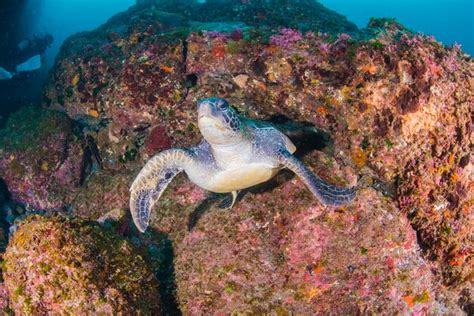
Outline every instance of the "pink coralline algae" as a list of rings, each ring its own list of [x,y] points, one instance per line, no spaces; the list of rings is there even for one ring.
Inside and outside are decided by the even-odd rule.
[[[350,35],[345,33],[340,33],[342,34],[339,34],[337,38],[336,43],[341,42],[347,41],[347,40],[351,39],[351,36]]]
[[[289,49],[293,47],[296,43],[302,39],[302,37],[301,33],[297,30],[286,28],[282,28],[284,29],[280,29],[279,34],[273,35],[270,38],[270,44],[278,46],[284,49]]]
[[[62,314],[66,313],[93,314],[141,313],[150,314],[158,313],[160,306],[157,281],[150,268],[132,245],[115,233],[102,228],[96,223],[92,224],[81,220],[58,217],[48,218],[35,216],[27,218],[15,233],[4,256],[4,272],[5,285],[12,301],[11,306],[15,313],[24,314]]]
[[[444,63],[447,69],[451,72],[453,72],[457,70],[457,59],[459,56],[461,52],[461,46],[457,43],[453,45],[453,46],[450,54],[445,58]]]
[[[202,189],[191,183],[186,183],[176,188],[175,193],[180,198],[176,199],[181,203],[186,205],[187,204],[193,204],[204,200],[206,196],[205,195],[205,191]]]
[[[9,302],[8,299],[8,293],[6,288],[4,284],[2,284],[4,283],[0,284],[0,310],[3,311],[7,311],[8,309]]]
[[[84,158],[84,144],[80,137],[74,136],[73,123],[67,116],[54,111],[29,108],[25,108],[11,117],[6,127],[0,134],[0,139],[4,145],[0,157],[0,173],[14,199],[38,209],[57,209],[63,207],[67,196],[79,184],[83,170]]]
[[[319,50],[324,53],[328,53],[330,51],[331,45],[330,43],[322,43],[318,45]]]

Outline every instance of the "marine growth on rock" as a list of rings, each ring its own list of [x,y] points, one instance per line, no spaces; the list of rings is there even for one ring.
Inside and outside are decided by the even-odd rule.
[[[151,269],[132,244],[111,231],[101,227],[96,223],[62,217],[47,218],[39,216],[33,216],[24,220],[12,237],[4,256],[3,275],[11,303],[11,307],[15,313],[32,315],[45,314],[130,314],[134,313],[153,314],[160,311],[160,301],[158,291],[158,283]]]
[[[61,212],[90,220],[118,217],[113,227],[122,237],[89,222],[78,219],[32,217],[21,223],[21,216],[10,222],[20,225],[5,253],[4,283],[12,309],[19,313],[131,313],[140,309],[145,314],[157,311],[161,295],[163,315],[171,311],[190,315],[213,314],[341,314],[461,315],[472,312],[474,167],[473,158],[474,60],[457,46],[444,46],[432,37],[414,33],[393,19],[373,19],[361,30],[341,16],[325,9],[316,1],[295,1],[295,6],[286,5],[289,1],[227,1],[233,10],[222,10],[221,0],[200,5],[186,1],[160,1],[158,5],[140,4],[118,15],[94,31],[74,35],[65,42],[44,89],[43,109],[22,109],[0,132],[0,176],[8,192],[9,203],[23,205],[18,214],[40,209],[49,213]],[[145,234],[139,234],[130,223],[128,204],[130,184],[150,157],[167,148],[188,148],[201,140],[196,114],[196,101],[210,97],[225,98],[243,115],[283,126],[298,149],[295,153],[316,175],[338,186],[354,186],[359,180],[365,184],[355,199],[345,206],[323,208],[292,173],[280,172],[272,181],[243,193],[231,212],[217,208],[222,197],[204,191],[179,174],[163,193]],[[311,131],[311,138],[294,132],[296,127]],[[18,141],[4,136],[15,130]],[[33,131],[34,143],[27,135]]]

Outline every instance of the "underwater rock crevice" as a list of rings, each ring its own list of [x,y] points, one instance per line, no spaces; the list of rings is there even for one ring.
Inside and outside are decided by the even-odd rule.
[[[282,114],[272,116],[268,120],[268,122],[274,125],[279,130],[289,137],[294,143],[297,148],[296,154],[301,157],[311,151],[316,150],[322,151],[333,148],[334,143],[329,132],[316,127],[312,122],[304,122],[294,121]]]
[[[191,74],[186,75],[186,85],[188,88],[195,87],[197,85],[199,77],[195,74],[193,73]]]
[[[188,42],[186,38],[185,38],[181,40],[182,50],[182,64],[184,77],[183,86],[184,92],[182,97],[178,104],[182,105],[185,101],[186,102],[189,91],[192,87],[196,86],[198,79],[197,75],[193,73],[188,74],[187,68],[188,50]]]
[[[92,171],[92,167],[93,159],[92,161],[93,153],[86,140],[86,145],[83,150],[84,154],[83,155],[83,159],[81,163],[79,185],[83,186],[86,181],[93,170]]]
[[[103,167],[102,158],[101,158],[99,149],[95,140],[92,136],[88,135],[85,138],[86,145],[85,146],[90,152],[91,163],[92,161],[92,157],[95,164],[96,162],[98,166],[101,170]]]
[[[9,200],[10,200],[11,196],[10,191],[9,193],[8,187],[4,179],[2,178],[0,178],[0,205]]]
[[[186,66],[187,62],[188,50],[188,41],[186,39],[182,39],[181,41],[182,49],[182,62],[184,66],[184,73],[188,72],[187,71]]]
[[[6,249],[8,242],[9,229],[13,220],[13,212],[8,205],[11,198],[11,195],[5,182],[1,177],[0,179],[0,231],[0,252],[2,252]]]
[[[147,256],[153,267],[157,280],[159,281],[158,288],[160,294],[161,308],[161,315],[177,316],[182,315],[179,305],[177,296],[177,290],[175,270],[174,264],[175,252],[173,244],[168,235],[152,227],[146,234],[146,236],[140,237],[144,243],[144,245],[148,245],[147,250]]]

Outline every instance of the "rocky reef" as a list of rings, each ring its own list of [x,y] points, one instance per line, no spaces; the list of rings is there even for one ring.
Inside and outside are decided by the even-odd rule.
[[[209,0],[199,3],[195,1],[179,0],[152,0],[147,2],[153,4],[156,9],[163,11],[181,15],[186,19],[190,21],[189,24],[207,30],[206,27],[213,26],[212,31],[216,31],[215,25],[221,23],[221,25],[232,23],[236,23],[261,30],[276,29],[283,27],[288,28],[298,29],[302,31],[312,31],[327,32],[332,34],[347,33],[356,33],[358,30],[356,25],[349,21],[343,16],[325,7],[316,1],[308,0],[272,0],[274,1],[262,0],[245,1],[239,0]]]
[[[43,314],[92,313],[108,314],[125,313],[155,313],[159,311],[158,283],[151,269],[133,246],[114,232],[103,229],[96,223],[91,223],[76,219],[69,219],[60,217],[48,218],[35,216],[25,219],[13,235],[4,257],[5,262],[3,272],[6,287],[10,295],[12,309],[19,314]]]
[[[84,153],[85,145],[82,136],[74,127],[75,123],[66,115],[57,111],[45,110],[33,107],[25,107],[11,116],[7,122],[5,128],[0,131],[0,162],[1,176],[8,187],[13,199],[28,204],[35,209],[59,209],[65,207],[65,199],[68,194],[83,181],[83,167],[86,162]]]
[[[67,40],[45,87],[44,110],[26,109],[12,118],[1,133],[0,175],[14,200],[47,211],[62,210],[87,219],[114,218],[113,228],[146,252],[159,283],[151,277],[140,285],[158,289],[167,313],[200,314],[272,313],[277,315],[326,313],[345,314],[457,314],[473,312],[472,265],[473,208],[472,111],[474,107],[474,61],[457,46],[446,47],[431,37],[413,33],[392,19],[372,19],[366,29],[359,30],[340,16],[329,11],[317,11],[333,19],[334,28],[319,15],[306,15],[301,26],[297,10],[308,11],[311,1],[298,1],[291,14],[281,14],[282,7],[263,1],[230,1],[238,14],[231,21],[217,1],[208,1],[205,7],[196,3],[173,11],[164,0],[157,5],[141,4],[115,17],[95,31],[78,34]],[[313,126],[330,136],[323,139],[309,135],[299,137],[297,154],[322,178],[339,185],[353,185],[362,179],[367,183],[353,202],[343,207],[325,208],[317,202],[301,181],[285,170],[267,184],[248,190],[231,211],[218,209],[219,196],[207,194],[180,175],[173,181],[157,205],[150,232],[140,235],[133,227],[127,214],[128,186],[147,158],[166,148],[191,146],[200,140],[195,111],[196,100],[211,96],[225,97],[243,115],[284,125]],[[68,221],[36,219],[20,226],[8,249],[14,249],[23,227],[53,225],[55,233],[69,235]],[[6,284],[14,310],[24,308],[25,296],[16,296],[12,284],[17,276],[7,265]],[[84,247],[81,237],[94,232],[73,228],[77,240],[60,237],[72,247]],[[38,260],[35,245],[23,250],[29,260]],[[19,274],[41,273],[22,262]],[[18,253],[8,250],[7,263],[19,260]],[[28,137],[28,126],[37,126],[33,143]],[[56,289],[49,286],[44,295],[54,296]],[[124,299],[124,311],[135,308]],[[14,129],[19,141],[7,138]],[[263,14],[254,8],[259,4]]]

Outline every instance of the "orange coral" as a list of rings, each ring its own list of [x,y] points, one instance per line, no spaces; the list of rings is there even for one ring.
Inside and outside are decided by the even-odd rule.
[[[457,182],[458,178],[458,175],[455,171],[451,176],[451,182],[453,183]]]
[[[322,106],[318,106],[316,109],[317,113],[322,114],[320,115],[324,115],[327,114],[327,110],[326,108]]]
[[[75,87],[76,87],[78,83],[80,78],[79,74],[76,74],[71,80],[71,84]]]
[[[409,295],[407,295],[403,297],[403,300],[407,303],[408,307],[412,308],[414,305],[414,300],[413,296]]]
[[[89,111],[89,115],[90,115],[96,118],[100,116],[99,115],[98,111],[94,109],[90,109]]]
[[[265,49],[265,51],[271,54],[276,53],[280,50],[279,47],[278,47],[274,45],[269,45],[271,46],[267,46]]]
[[[450,261],[449,264],[452,266],[462,266],[464,262],[468,255],[467,252],[460,252],[454,256]]]
[[[162,70],[167,73],[172,73],[174,71],[174,67],[163,65],[159,68]]]
[[[225,47],[222,43],[217,43],[212,49],[212,55],[214,55],[216,57],[222,58],[224,57],[226,52]]]
[[[375,65],[371,63],[363,65],[360,68],[359,66],[359,70],[365,73],[368,73],[372,75],[376,74],[378,70],[378,67]]]
[[[367,157],[366,153],[359,148],[355,148],[352,152],[351,156],[353,160],[357,167],[361,168],[362,167],[366,164],[367,158]]]
[[[265,83],[259,81],[259,82],[256,83],[256,85],[259,89],[264,91],[268,89],[267,88],[265,84]]]

